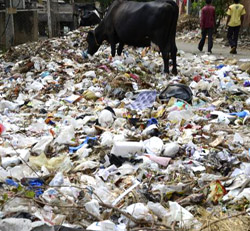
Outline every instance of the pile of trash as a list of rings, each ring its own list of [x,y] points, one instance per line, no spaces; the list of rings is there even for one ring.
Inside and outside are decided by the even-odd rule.
[[[187,42],[191,42],[195,41],[196,42],[201,38],[200,23],[199,19],[200,18],[189,15],[183,14],[179,16],[179,17],[177,25],[177,31],[176,36],[177,40],[182,40]]]
[[[163,62],[160,54],[149,49],[125,47],[122,56],[110,57],[110,47],[106,44],[102,45],[97,53],[91,58],[86,52],[86,41],[87,29],[80,29],[69,33],[64,37],[20,45],[0,56],[0,85],[1,89],[0,114],[1,151],[0,156],[0,231],[59,231],[94,230],[109,231],[142,230],[206,230],[215,229],[224,230],[228,227],[237,230],[248,230],[250,222],[250,139],[249,135],[250,121],[250,59],[241,60],[242,65],[238,66],[236,60],[204,54],[200,57],[179,50],[177,59],[179,75],[175,76],[163,74]]]
[[[192,15],[183,14],[179,16],[179,19],[177,25],[177,32],[183,32],[192,31],[198,29],[200,26],[200,21],[199,17],[192,16]]]
[[[249,49],[250,45],[250,39],[249,32],[242,32],[244,33],[240,34],[239,45],[241,48]]]

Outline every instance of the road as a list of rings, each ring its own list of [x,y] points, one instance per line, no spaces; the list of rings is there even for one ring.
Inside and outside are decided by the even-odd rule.
[[[223,56],[226,58],[233,58],[238,60],[241,59],[250,59],[250,50],[248,49],[244,49],[238,48],[237,50],[237,54],[235,55],[230,54],[230,47],[226,47],[220,44],[214,44],[212,51],[214,56]],[[191,53],[199,55],[197,56],[204,55],[207,50],[207,43],[204,45],[203,52],[200,52],[197,47],[198,47],[198,41],[197,43],[193,43],[185,42],[181,40],[178,40],[176,41],[178,50],[182,50],[187,53]]]

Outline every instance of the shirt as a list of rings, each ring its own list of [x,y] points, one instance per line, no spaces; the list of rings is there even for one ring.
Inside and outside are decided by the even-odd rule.
[[[215,9],[214,7],[210,5],[207,5],[203,7],[201,13],[201,18],[200,25],[202,29],[211,28],[213,28],[215,23]]]
[[[229,26],[233,27],[240,26],[241,24],[241,16],[247,13],[246,12],[246,11],[243,5],[241,4],[234,4],[230,5],[227,12],[226,11],[227,15],[231,16],[230,20],[228,24]]]

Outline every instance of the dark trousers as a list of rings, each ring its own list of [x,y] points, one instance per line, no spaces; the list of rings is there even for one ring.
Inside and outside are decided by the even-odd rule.
[[[207,29],[202,29],[202,37],[199,43],[198,48],[199,50],[203,50],[203,47],[205,43],[206,37],[208,34],[208,52],[211,52],[212,51],[213,43],[213,36],[212,38],[213,32],[213,28],[205,28]]]
[[[238,38],[240,27],[241,26],[231,27],[229,25],[228,29],[227,36],[229,43],[232,49],[232,47],[233,47],[237,48]]]

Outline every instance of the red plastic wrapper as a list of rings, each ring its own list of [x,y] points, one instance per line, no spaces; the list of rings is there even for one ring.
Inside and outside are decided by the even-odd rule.
[[[193,80],[198,83],[201,79],[202,77],[199,75],[195,75],[197,76],[194,76]]]
[[[5,130],[5,129],[4,125],[0,123],[0,136]]]

